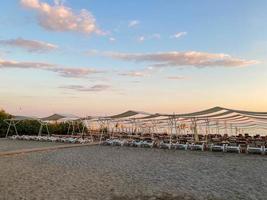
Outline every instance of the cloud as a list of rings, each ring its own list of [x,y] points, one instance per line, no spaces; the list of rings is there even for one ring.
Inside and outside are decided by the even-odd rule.
[[[35,52],[40,53],[54,50],[58,48],[58,46],[53,44],[44,42],[42,41],[32,40],[28,40],[21,38],[16,38],[18,39],[0,40],[0,44],[10,46],[17,47],[25,49],[29,52]]]
[[[41,62],[21,62],[5,60],[0,59],[0,69],[12,69],[10,68],[19,69],[33,69],[44,70],[54,72],[63,77],[76,78],[85,78],[89,75],[97,73],[101,73],[104,71],[98,71],[94,69],[90,68],[70,68],[66,67],[58,66],[54,64],[47,63]]]
[[[113,37],[110,37],[109,40],[111,42],[115,42],[117,40]]]
[[[111,88],[111,86],[110,85],[98,84],[96,85],[91,86],[75,85],[70,85],[62,86],[59,88],[66,89],[82,92],[98,92],[105,91]]]
[[[131,20],[133,21],[129,21],[128,26],[129,27],[135,27],[140,24],[140,21],[136,20]]]
[[[0,68],[12,68],[29,69],[45,69],[43,70],[48,69],[53,69],[54,66],[55,68],[55,65],[47,63],[37,62],[21,62],[5,60],[0,59]]]
[[[168,78],[166,79],[173,80],[182,80],[186,78],[182,76],[169,76],[165,78]]]
[[[137,77],[143,77],[147,75],[145,72],[139,71],[131,71],[129,72],[119,73],[118,75],[122,76]]]
[[[187,35],[187,32],[177,32],[177,33],[171,36],[171,38],[176,38],[177,39],[183,36]]]
[[[139,71],[131,71],[118,73],[118,75],[122,76],[135,77],[146,77],[151,75],[157,71],[157,69],[152,67],[148,67]]]
[[[255,60],[250,60],[235,58],[231,56],[226,54],[222,54],[202,52],[191,51],[185,52],[180,52],[175,51],[171,52],[147,53],[128,53],[108,52],[102,53],[102,55],[125,61],[140,62],[146,62],[151,63],[151,66],[156,67],[164,67],[173,66],[177,67],[192,66],[199,68],[208,67],[241,67],[251,65],[258,64],[259,62]]]
[[[69,68],[58,67],[49,70],[52,71],[57,72],[60,76],[64,77],[75,78],[85,78],[89,75],[97,73],[103,73],[103,71],[98,71],[94,69],[88,68]]]
[[[154,34],[146,36],[139,36],[137,39],[137,41],[142,42],[146,41],[144,40],[149,40],[156,39],[157,40],[161,38],[161,35],[157,33]]]
[[[49,5],[48,3],[42,2],[39,0],[20,0],[21,4],[25,7],[32,10],[36,11],[38,15],[37,19],[40,26],[41,26],[47,30],[52,31],[57,31],[62,32],[67,31],[78,32],[88,34],[94,33],[99,34],[105,34],[96,26],[96,21],[93,15],[89,11],[82,9],[79,13],[75,13],[71,8],[65,6],[59,0],[55,1],[54,5]]]
[[[145,37],[143,36],[141,36],[136,39],[140,42],[141,42],[145,41]]]

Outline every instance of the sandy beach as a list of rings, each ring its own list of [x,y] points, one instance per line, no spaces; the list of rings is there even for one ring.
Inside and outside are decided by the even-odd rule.
[[[267,173],[265,167],[267,163],[267,157],[258,155],[245,155],[204,152],[177,151],[173,150],[152,149],[119,147],[97,146],[89,146],[32,153],[3,157],[0,158],[0,199],[255,199],[262,200],[266,199],[267,187]],[[28,146],[34,146],[36,142],[28,142]],[[21,141],[14,141],[17,143],[23,142]]]

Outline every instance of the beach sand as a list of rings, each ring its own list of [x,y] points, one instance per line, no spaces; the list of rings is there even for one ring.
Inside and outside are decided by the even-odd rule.
[[[103,200],[108,199],[116,200],[131,199],[170,199],[194,199],[198,200],[205,199],[249,199],[266,200],[267,188],[267,156],[223,153],[205,152],[197,152],[173,150],[151,149],[123,147],[93,146],[81,147],[15,155],[6,157],[0,157],[0,199],[95,199]]]

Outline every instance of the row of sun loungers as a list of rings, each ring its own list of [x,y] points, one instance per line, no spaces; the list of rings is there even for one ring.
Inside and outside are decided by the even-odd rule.
[[[160,143],[150,140],[152,141],[143,140],[139,140],[115,139],[108,139],[102,143],[103,145],[118,146],[123,146],[142,147],[150,147],[148,148],[158,147],[164,149],[180,149],[189,150],[187,149],[194,150],[200,150],[204,151],[205,145],[204,143],[190,143],[192,144],[186,143],[187,144],[179,143],[168,143],[163,141],[159,142]]]
[[[123,146],[142,147],[146,147],[150,148],[157,147],[163,149],[169,149],[192,150],[198,150],[203,151],[207,150],[214,151],[229,152],[244,153],[242,152],[250,153],[267,154],[267,143],[262,139],[248,142],[240,139],[239,140],[231,138],[225,141],[220,139],[216,137],[215,140],[198,142],[194,142],[190,136],[191,135],[180,137],[182,138],[176,138],[170,142],[169,138],[165,136],[152,138],[148,137],[142,137],[135,135],[137,136],[126,137],[120,138],[116,137],[107,139],[105,138],[102,144],[106,145],[115,146]],[[66,136],[60,135],[44,136],[12,135],[11,139],[25,140],[40,141],[53,142],[76,143],[87,143],[92,142],[93,138],[92,135],[89,140],[89,138],[78,136]]]
[[[241,152],[241,145],[237,145],[225,144],[211,144],[210,149],[212,151],[230,152],[242,153]]]
[[[82,139],[84,138],[72,137],[68,137],[50,136],[32,136],[24,135],[20,136],[16,135],[14,135],[9,138],[13,140],[18,140],[35,141],[53,142],[74,143],[78,143],[82,144],[91,142],[91,140],[87,138]]]
[[[118,139],[108,139],[102,143],[105,145],[118,146],[125,146],[142,147],[148,147],[152,148],[154,146],[154,142],[152,141],[133,140],[129,140],[123,139],[122,140]]]
[[[224,144],[220,145],[212,144],[210,148],[212,150],[210,151],[215,151],[230,152],[234,152],[241,153],[242,149],[242,148],[241,145],[236,145]],[[265,146],[253,146],[247,145],[247,146],[243,148],[243,149],[245,148],[245,152],[248,153],[266,154],[267,154],[267,147]]]
[[[241,153],[243,152],[250,153],[267,154],[267,148],[266,146],[262,146],[258,147],[248,145],[243,147],[239,144],[233,144],[229,143],[219,144],[214,143],[208,144],[204,142],[192,143],[181,143],[177,142],[173,143],[163,141],[157,142],[159,141],[147,140],[135,140],[119,139],[115,138],[117,139],[108,139],[102,143],[104,145],[117,146],[121,146],[142,147],[146,147],[150,148],[157,147],[163,149],[170,149],[191,150],[196,150],[203,151],[207,150],[211,151],[230,152]]]
[[[160,148],[176,149],[187,150],[199,150],[204,151],[205,145],[205,143],[178,143],[180,142],[172,143],[160,142],[159,147]]]

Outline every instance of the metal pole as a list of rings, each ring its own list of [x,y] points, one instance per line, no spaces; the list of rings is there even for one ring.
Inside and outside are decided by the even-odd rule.
[[[48,124],[46,122],[45,125],[47,131],[47,135],[50,136],[49,127],[48,129]]]
[[[16,134],[17,136],[18,134],[18,130],[17,132],[16,124],[20,122],[15,123],[13,120],[13,124]]]
[[[38,131],[38,136],[41,136],[42,131],[43,127],[43,124],[40,122],[41,125],[40,126],[39,133]]]
[[[7,130],[6,137],[7,139],[8,135],[8,134],[10,130],[11,124],[11,120],[9,123],[7,121],[6,123],[8,123],[8,128]]]

